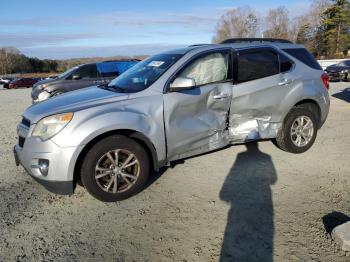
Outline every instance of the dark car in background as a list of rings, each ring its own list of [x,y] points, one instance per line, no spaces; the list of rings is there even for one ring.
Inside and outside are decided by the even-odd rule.
[[[34,84],[38,82],[38,80],[33,78],[18,78],[14,80],[12,80],[9,84],[9,89],[22,88],[29,88],[33,86]]]
[[[31,95],[34,103],[40,102],[54,96],[60,95],[67,92],[87,87],[100,85],[109,83],[110,81],[129,69],[139,62],[139,60],[125,60],[121,61],[107,61],[94,63],[84,64],[71,68],[54,79],[48,79],[41,81],[34,85]]]
[[[325,70],[328,74],[329,75],[330,81],[349,81],[350,77],[350,60],[344,60],[337,64],[332,65],[328,66]]]

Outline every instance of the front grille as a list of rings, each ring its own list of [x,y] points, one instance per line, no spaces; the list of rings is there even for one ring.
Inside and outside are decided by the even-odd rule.
[[[23,117],[21,122],[24,126],[29,127],[30,127],[30,120],[27,119]]]
[[[23,146],[25,142],[25,138],[24,138],[20,136],[19,135],[18,144],[22,149],[23,147]]]

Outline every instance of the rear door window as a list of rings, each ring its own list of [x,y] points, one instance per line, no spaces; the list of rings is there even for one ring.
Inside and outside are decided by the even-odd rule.
[[[280,70],[279,59],[277,53],[269,50],[257,50],[255,51],[251,51],[239,53],[237,57],[237,82],[240,83],[254,80],[274,75],[279,74]]]
[[[283,49],[283,51],[287,53],[303,63],[312,68],[318,70],[322,70],[322,68],[316,60],[313,55],[304,48],[294,48],[290,49]]]

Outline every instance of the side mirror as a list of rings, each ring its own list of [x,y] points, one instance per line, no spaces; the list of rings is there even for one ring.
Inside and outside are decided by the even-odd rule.
[[[81,78],[81,76],[79,75],[74,74],[72,77],[73,80],[80,80]]]
[[[172,92],[176,92],[178,91],[191,89],[197,86],[194,79],[190,78],[179,77],[175,79],[170,85],[169,91]]]

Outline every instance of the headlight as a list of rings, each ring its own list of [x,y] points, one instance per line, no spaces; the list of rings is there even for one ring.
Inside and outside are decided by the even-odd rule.
[[[37,85],[32,86],[34,87],[34,88],[42,90],[48,86],[48,84],[39,84]]]
[[[73,117],[73,113],[65,113],[63,114],[59,114],[46,117],[40,120],[36,125],[33,131],[32,136],[40,137],[42,140],[46,140],[54,136],[58,133],[71,121]]]
[[[51,94],[45,91],[41,91],[43,92],[40,92],[37,98],[37,102],[40,102],[45,100],[51,97]]]
[[[347,73],[349,71],[347,70],[342,70],[341,73]]]

